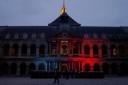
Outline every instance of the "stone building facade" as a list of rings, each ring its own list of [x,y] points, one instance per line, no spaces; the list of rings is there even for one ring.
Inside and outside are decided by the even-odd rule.
[[[0,29],[0,71],[1,75],[9,75],[20,76],[24,75],[28,76],[30,73],[30,71],[40,71],[51,72],[55,70],[53,69],[57,69],[62,72],[68,71],[71,72],[88,72],[92,71],[93,72],[98,71],[103,72],[108,75],[113,74],[128,74],[128,27],[111,27],[89,26],[82,26],[71,18],[66,12],[60,15],[57,19],[52,22],[47,25],[49,26],[1,26]]]

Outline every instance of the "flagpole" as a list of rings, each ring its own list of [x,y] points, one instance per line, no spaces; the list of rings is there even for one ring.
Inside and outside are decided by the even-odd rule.
[[[63,0],[63,6],[65,9],[65,0]]]

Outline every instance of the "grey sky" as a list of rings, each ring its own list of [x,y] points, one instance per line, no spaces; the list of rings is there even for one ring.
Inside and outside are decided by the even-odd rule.
[[[85,26],[128,26],[128,0],[66,0],[66,4],[68,9],[68,14],[74,19],[78,22]],[[55,19],[60,15],[60,9],[62,5],[62,0],[0,0],[0,25],[38,25],[42,25],[40,26],[46,25]]]

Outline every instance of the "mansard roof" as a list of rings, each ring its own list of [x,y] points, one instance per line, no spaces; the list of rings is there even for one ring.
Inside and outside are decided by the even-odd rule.
[[[64,13],[62,14],[55,20],[48,25],[51,26],[58,26],[64,24],[72,26],[80,26],[80,24],[78,23],[70,17],[67,13]]]
[[[8,33],[12,35],[18,34],[20,35],[21,33],[21,35],[25,33],[32,35],[30,34],[36,34],[34,33],[38,34],[43,33],[45,34],[45,38],[49,38],[55,36],[55,34],[63,32],[68,32],[74,35],[80,37],[78,38],[83,38],[84,36],[84,34],[88,34],[90,37],[88,38],[93,38],[93,33],[94,33],[99,37],[97,38],[101,38],[103,33],[104,34],[105,34],[108,40],[109,39],[116,39],[114,38],[119,39],[119,38],[122,39],[128,39],[128,31],[127,33],[128,27],[102,27],[94,26],[90,26],[82,27],[84,26],[75,27],[71,27],[67,30],[62,30],[62,29],[58,27],[46,26],[0,26],[0,37],[3,38],[7,35],[5,34],[9,34]]]

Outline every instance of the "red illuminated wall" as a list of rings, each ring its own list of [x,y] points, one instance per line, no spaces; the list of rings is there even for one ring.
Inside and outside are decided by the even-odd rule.
[[[75,36],[75,38],[73,35],[69,35],[69,33],[66,33],[64,34],[68,36],[64,37],[66,36],[62,36],[60,37],[61,34],[59,34],[59,38],[58,39],[56,35],[57,46],[58,44],[57,48],[59,48],[58,50],[58,54],[59,52],[62,58],[61,59],[62,63],[64,61],[68,61],[73,63],[69,65],[67,65],[67,66],[69,70],[70,68],[71,70],[73,67],[75,71],[75,66],[74,68],[73,66],[72,64],[76,62],[79,62],[80,64],[80,68],[76,68],[80,71],[84,71],[85,69],[85,65],[88,64],[90,65],[90,71],[93,71],[93,68],[94,64],[99,64],[99,66],[102,62],[102,52],[101,45],[105,43],[105,44],[109,42],[108,41],[100,39],[87,39],[83,38],[83,39],[80,38]],[[78,54],[74,54],[73,52],[74,44],[78,42],[81,43],[81,49],[79,46],[78,50]],[[90,53],[89,55],[85,55],[84,51],[84,47],[85,45],[89,45],[90,47]],[[96,55],[96,58],[94,54],[93,56],[93,45],[97,45],[98,47],[98,55]],[[61,48],[64,44],[65,45],[67,46],[67,51],[65,55],[62,55]],[[64,67],[63,65],[66,65],[65,63],[61,65],[63,66],[64,69]]]

